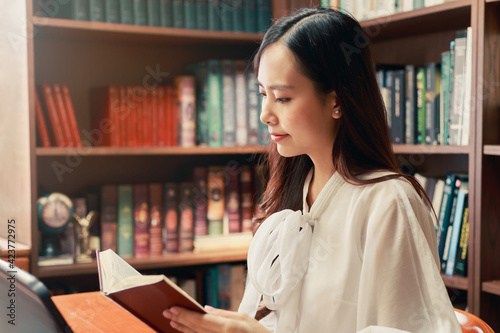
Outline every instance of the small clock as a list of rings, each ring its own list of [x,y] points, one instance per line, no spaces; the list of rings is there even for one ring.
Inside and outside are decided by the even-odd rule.
[[[38,213],[39,227],[42,232],[54,234],[66,228],[67,225],[70,221],[73,215],[73,205],[69,197],[61,193],[54,192],[38,199]]]

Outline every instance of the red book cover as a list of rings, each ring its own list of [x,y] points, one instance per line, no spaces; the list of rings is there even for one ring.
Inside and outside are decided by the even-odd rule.
[[[36,119],[38,132],[41,142],[42,147],[49,147],[51,146],[46,123],[43,111],[37,90],[36,92],[35,109],[36,115]]]
[[[126,105],[128,117],[127,126],[127,131],[128,147],[137,147],[136,122],[136,113],[137,103],[134,95],[135,91],[133,86],[127,86],[126,88],[127,92],[126,97]]]
[[[171,110],[170,117],[171,145],[173,146],[178,146],[179,144],[178,136],[179,122],[179,102],[176,88],[172,86],[170,92],[170,100]]]
[[[63,132],[61,123],[56,107],[55,101],[52,93],[52,89],[51,85],[47,84],[43,84],[42,89],[48,113],[55,139],[57,147],[63,147],[67,146]]]
[[[152,130],[151,126],[152,120],[151,97],[151,93],[145,88],[143,88],[144,98],[142,104],[142,128],[143,142],[143,146],[148,147],[152,147]]]
[[[117,250],[117,185],[106,185],[101,188],[101,250],[111,249],[116,252]]]
[[[134,94],[134,99],[133,97],[134,104],[134,108],[135,120],[134,129],[136,140],[136,145],[139,147],[145,146],[144,145],[143,120],[143,103],[145,96],[145,90],[140,86],[133,86]]]
[[[148,188],[148,184],[136,184],[133,186],[134,196],[134,253],[137,258],[149,256],[149,226],[150,222],[149,211]]]
[[[157,89],[157,99],[158,117],[158,121],[155,125],[157,129],[158,133],[158,146],[166,146],[166,142],[165,138],[166,130],[165,126],[166,122],[165,113],[166,109],[165,96],[165,87],[160,85]]]
[[[244,165],[241,169],[240,177],[241,191],[241,231],[243,232],[252,231],[252,219],[254,206],[253,203],[253,195],[252,168],[248,165]]]
[[[72,135],[71,130],[70,122],[67,115],[68,113],[65,106],[62,94],[60,85],[54,84],[52,86],[52,90],[55,101],[56,109],[58,113],[61,125],[67,146],[71,147],[75,146]]]
[[[150,123],[150,128],[151,144],[154,148],[158,146],[159,137],[158,139],[158,127],[159,119],[158,121],[159,116],[158,103],[157,104],[158,98],[158,93],[157,88],[154,88],[149,90],[149,94],[148,94],[150,101],[151,113],[150,111],[151,116]]]
[[[68,87],[64,84],[65,85],[61,85],[62,93],[66,111],[67,111],[67,116],[69,120],[73,141],[77,147],[81,147],[82,145],[80,133],[78,126],[74,109]]]
[[[228,221],[228,225],[229,233],[236,233],[241,231],[241,218],[240,205],[241,201],[240,192],[240,168],[237,166],[225,168],[226,170],[228,182],[226,184],[225,195],[225,213]]]
[[[173,146],[173,137],[172,130],[173,126],[172,121],[173,106],[172,97],[172,86],[166,86],[165,89],[165,97],[164,95],[165,101],[165,136],[166,146]]]
[[[177,208],[179,203],[179,188],[177,183],[165,183],[164,186],[164,231],[163,244],[164,242],[164,252],[170,253],[178,251],[178,230],[179,220]]]
[[[163,251],[162,230],[162,214],[161,210],[162,204],[162,184],[154,183],[149,184],[150,212],[150,256],[157,256],[162,255]]]
[[[207,167],[195,167],[193,170],[193,179],[195,186],[194,195],[195,219],[195,226],[194,231],[196,236],[207,235]]]
[[[129,121],[128,116],[126,90],[126,86],[122,85],[118,87],[119,93],[119,105],[118,118],[119,128],[120,146],[124,147],[128,147],[128,138],[127,134],[128,124]]]
[[[95,140],[94,145],[99,146],[110,146],[115,147],[119,146],[119,125],[118,121],[119,101],[119,91],[117,86],[112,85],[93,89],[91,93],[91,107],[92,111],[91,116],[91,123],[92,129],[101,135]]]
[[[179,216],[179,252],[193,251],[194,225],[193,198],[194,183],[188,183],[184,182],[180,184],[180,193]]]

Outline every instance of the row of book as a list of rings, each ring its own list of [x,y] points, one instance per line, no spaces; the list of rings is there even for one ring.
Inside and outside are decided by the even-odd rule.
[[[137,25],[181,28],[207,30],[216,30],[240,32],[265,32],[272,22],[271,5],[271,0],[80,0],[50,1],[39,0],[40,13],[34,13],[41,16],[98,22],[117,23]]]
[[[471,27],[466,30],[456,32],[456,37],[450,44],[450,50],[441,53],[441,63],[428,63],[423,66],[408,65],[404,67],[391,66],[387,68],[380,67],[377,71],[377,79],[386,108],[391,134],[392,142],[396,144],[422,144],[467,146],[469,142],[471,103],[471,72],[472,60]]]
[[[446,2],[455,1],[453,0],[395,0],[385,1],[363,0],[321,0],[321,6],[325,8],[331,8],[350,13],[358,20],[367,20],[392,15],[397,13],[411,11],[417,9],[441,4]]]
[[[467,258],[469,235],[469,214],[468,195],[469,191],[468,182],[468,176],[454,173],[448,173],[445,179],[438,179],[417,174],[416,177],[432,199],[434,208],[438,218],[436,226],[436,236],[438,244],[438,251],[440,259],[442,272],[450,276],[454,275],[463,276],[467,276]]]
[[[221,250],[221,246],[240,249],[248,246],[251,240],[252,218],[255,205],[256,195],[260,186],[254,176],[254,168],[248,165],[241,166],[222,166],[194,167],[192,181],[176,183],[172,182],[166,183],[115,184],[105,185],[100,188],[99,198],[73,198],[76,215],[85,216],[91,210],[99,211],[100,219],[90,232],[101,241],[95,246],[103,250],[111,249],[123,257],[136,257],[159,256],[169,253],[192,251],[202,252],[206,251]],[[62,236],[63,252],[78,255],[74,251],[74,230],[67,230]]]
[[[243,297],[245,286],[246,273],[244,264],[219,264],[209,268],[207,272],[203,276],[203,295],[202,303],[214,307],[228,310],[237,311]]]

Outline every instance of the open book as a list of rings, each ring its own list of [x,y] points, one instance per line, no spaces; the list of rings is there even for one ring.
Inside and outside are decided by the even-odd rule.
[[[170,321],[162,315],[164,310],[173,306],[178,306],[202,313],[206,313],[203,307],[184,291],[169,279],[163,275],[142,275],[112,250],[101,251],[97,251],[97,263],[101,293],[115,302],[144,322],[158,332],[178,332],[170,326]]]

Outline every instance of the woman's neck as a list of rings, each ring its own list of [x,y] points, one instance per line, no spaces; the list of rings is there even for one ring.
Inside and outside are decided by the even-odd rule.
[[[314,164],[313,176],[310,183],[309,188],[307,195],[307,203],[310,208],[317,198],[319,194],[328,181],[332,176],[336,172],[332,162],[328,165],[320,165]]]

